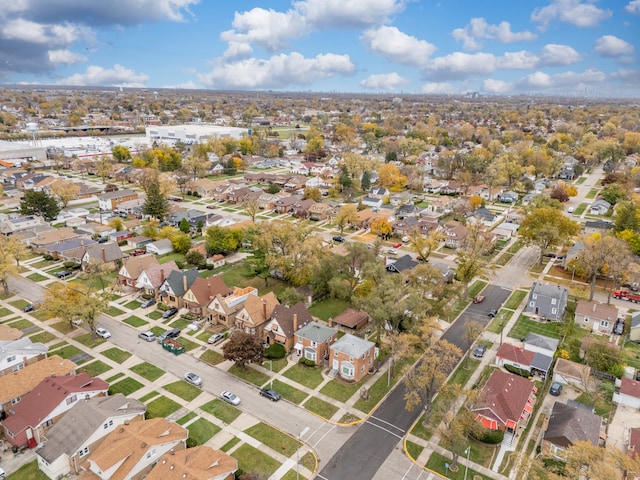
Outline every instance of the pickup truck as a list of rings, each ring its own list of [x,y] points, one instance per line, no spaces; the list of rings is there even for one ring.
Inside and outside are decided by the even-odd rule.
[[[477,295],[473,298],[472,302],[475,304],[483,302],[485,298],[485,296],[481,295]]]

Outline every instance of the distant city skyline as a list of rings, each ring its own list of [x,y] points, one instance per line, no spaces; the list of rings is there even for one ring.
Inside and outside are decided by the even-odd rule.
[[[622,98],[640,98],[640,0],[557,0],[512,1],[443,0],[435,2],[420,0],[311,0],[259,2],[255,0],[224,2],[208,0],[113,0],[106,2],[79,0],[0,0],[0,83],[83,86],[337,92],[370,93],[455,94],[474,93],[501,95],[551,95]]]

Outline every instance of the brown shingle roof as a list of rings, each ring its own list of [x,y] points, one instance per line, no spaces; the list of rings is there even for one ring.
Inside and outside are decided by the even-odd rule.
[[[0,341],[10,341],[18,339],[22,337],[24,333],[20,330],[12,327],[6,324],[0,324]]]
[[[251,295],[245,300],[244,308],[253,323],[257,326],[264,324],[271,316],[276,306],[280,304],[278,300],[273,292],[270,292],[261,297]]]
[[[574,378],[579,379],[586,379],[589,377],[591,369],[588,365],[581,364],[562,358],[557,358],[556,364],[554,368],[554,372],[560,374]]]
[[[304,304],[300,302],[290,307],[279,305],[275,307],[271,316],[271,319],[277,321],[278,325],[282,328],[287,338],[291,338],[296,331],[301,328],[312,322],[313,318]],[[294,316],[296,316],[297,329],[294,332]]]
[[[496,354],[496,358],[501,358],[513,362],[518,363],[524,366],[529,366],[532,360],[535,355],[535,352],[529,351],[507,343],[504,343],[498,350]]]
[[[204,307],[209,304],[212,299],[217,295],[227,296],[233,292],[232,288],[227,287],[223,280],[219,275],[216,275],[208,278],[197,277],[194,281],[190,288],[191,291],[197,299],[199,305]]]
[[[163,455],[150,473],[146,476],[146,480],[208,480],[214,478],[226,478],[226,476],[236,471],[238,467],[236,459],[219,450],[206,446],[195,447],[170,453]]]
[[[176,263],[173,260],[164,264],[152,264],[145,270],[146,274],[154,288],[158,288],[168,277],[171,271],[178,271],[179,269]]]
[[[368,317],[367,313],[350,308],[348,308],[333,319],[333,322],[346,327],[351,328],[355,328]]]
[[[618,315],[618,311],[617,307],[593,301],[579,300],[576,309],[575,314],[584,316],[601,320],[609,320],[615,322]]]
[[[62,376],[74,373],[77,367],[75,363],[69,360],[64,359],[57,355],[53,355],[49,357],[27,366],[22,369],[9,375],[0,376],[0,403],[4,404],[18,397],[24,396],[34,388],[44,379],[51,376]]]
[[[152,264],[158,264],[157,260],[155,255],[151,254],[144,254],[146,255],[133,256],[129,256],[126,260],[123,266],[127,273],[128,278],[135,279]]]
[[[528,380],[513,374],[495,370],[491,375],[484,388],[477,406],[472,410],[490,418],[494,418],[504,425],[508,419],[515,422],[519,421],[525,406],[529,398],[533,392],[534,384]]]
[[[621,380],[620,394],[625,394],[636,398],[640,398],[640,382],[636,381],[636,380],[623,377]]]

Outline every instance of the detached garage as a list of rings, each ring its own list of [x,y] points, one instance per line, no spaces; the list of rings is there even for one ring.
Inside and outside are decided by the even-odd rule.
[[[173,251],[173,247],[169,239],[161,239],[146,245],[146,251],[153,253],[157,255],[162,255],[174,252]]]

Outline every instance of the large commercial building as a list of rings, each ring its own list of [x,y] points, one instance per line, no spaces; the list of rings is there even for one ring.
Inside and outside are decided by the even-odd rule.
[[[151,142],[155,141],[170,144],[174,144],[177,142],[182,142],[186,144],[206,143],[209,138],[216,137],[230,137],[236,139],[240,139],[246,134],[251,133],[247,128],[228,127],[213,125],[176,125],[174,126],[150,126],[146,127],[146,133],[147,139]]]
[[[0,165],[9,167],[18,166],[25,162],[44,162],[46,159],[46,149],[42,146],[37,146],[26,142],[8,141],[0,141]]]

